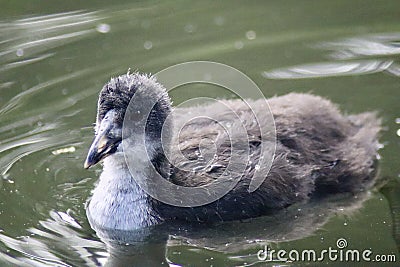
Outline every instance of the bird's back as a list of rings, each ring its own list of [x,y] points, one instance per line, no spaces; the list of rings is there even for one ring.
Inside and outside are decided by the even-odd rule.
[[[171,179],[175,184],[186,186],[201,186],[227,176],[240,181],[230,192],[219,200],[202,208],[201,212],[192,209],[199,220],[226,220],[258,216],[289,205],[307,200],[312,197],[341,192],[357,192],[370,186],[378,147],[377,135],[380,128],[380,121],[373,112],[350,116],[342,115],[336,106],[329,101],[320,97],[308,94],[292,94],[276,97],[267,100],[274,118],[276,130],[276,148],[274,160],[270,171],[268,166],[258,165],[260,154],[261,136],[258,123],[263,124],[269,123],[263,100],[258,100],[251,103],[252,111],[242,100],[226,100],[222,101],[229,109],[225,109],[216,104],[181,109],[175,113],[174,119],[179,127],[175,131],[170,161],[174,164]],[[233,138],[226,129],[227,127],[237,131],[246,128],[248,150],[234,150],[246,165],[242,172],[226,172],[230,161],[232,144],[244,141]],[[256,169],[265,174],[266,178],[259,188],[253,193],[248,192],[250,182]],[[262,144],[273,146],[275,140],[266,138]],[[189,119],[200,116],[200,119]],[[254,120],[254,112],[258,120]],[[227,112],[230,108],[233,112]]]

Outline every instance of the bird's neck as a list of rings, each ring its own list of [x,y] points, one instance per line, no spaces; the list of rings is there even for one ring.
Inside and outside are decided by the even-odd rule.
[[[149,226],[160,223],[162,220],[154,208],[152,199],[140,188],[135,179],[146,179],[147,174],[142,172],[137,172],[131,167],[132,172],[128,169],[123,153],[116,153],[104,159],[103,171],[98,184],[94,190],[93,195],[87,209],[89,220],[94,228],[105,228],[125,230],[131,230]]]

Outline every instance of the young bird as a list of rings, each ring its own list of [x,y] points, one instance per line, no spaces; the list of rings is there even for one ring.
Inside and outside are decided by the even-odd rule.
[[[259,126],[254,121],[254,113],[263,114],[265,106],[261,99],[251,102],[252,110],[242,100],[222,100],[223,104],[235,113],[225,113],[215,104],[178,109],[178,114],[172,118],[173,124],[164,124],[172,111],[171,102],[165,88],[152,77],[139,73],[129,73],[112,79],[104,85],[99,96],[94,140],[89,150],[84,166],[88,168],[103,160],[103,171],[87,207],[87,213],[90,223],[97,228],[132,230],[158,224],[168,220],[177,220],[209,222],[243,219],[269,214],[299,202],[305,202],[333,194],[348,192],[353,193],[367,189],[372,185],[378,145],[377,136],[380,129],[380,121],[373,112],[347,116],[340,113],[337,107],[328,100],[315,95],[294,93],[271,98],[268,102],[275,122],[276,140],[265,140],[264,146],[276,146],[274,159],[270,167],[256,165],[261,155],[261,137]],[[232,142],[246,147],[235,154],[244,164],[243,173],[229,172],[230,178],[238,180],[237,184],[224,196],[208,204],[195,207],[179,207],[161,202],[147,194],[138,183],[136,179],[147,180],[155,174],[141,166],[144,157],[148,156],[151,163],[162,177],[177,185],[189,187],[203,186],[218,179],[228,167],[231,158]],[[144,136],[147,154],[136,144],[140,133],[135,116],[125,116],[129,103],[134,96],[142,100],[133,107],[140,116],[151,105],[151,111],[146,120]],[[223,131],[220,123],[241,124],[250,138],[233,140]],[[256,191],[248,192],[249,185],[256,170],[265,174],[265,179]],[[216,119],[219,123],[211,123],[207,120],[187,120],[186,114],[200,114]],[[127,136],[129,147],[123,147],[123,124],[133,133]],[[170,142],[162,142],[163,128],[167,127]],[[204,160],[204,154],[211,151],[215,154],[211,163]],[[124,154],[133,155],[132,168],[128,167]],[[185,119],[185,126],[178,129],[173,125],[179,125]],[[262,116],[258,123],[269,123]],[[232,127],[233,135],[241,128]],[[205,138],[212,139],[212,143],[203,142]]]

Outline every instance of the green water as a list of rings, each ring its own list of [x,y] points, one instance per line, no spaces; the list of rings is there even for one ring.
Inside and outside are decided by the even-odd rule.
[[[254,256],[266,241],[274,248],[321,250],[335,245],[338,238],[346,238],[351,248],[360,249],[370,248],[376,254],[393,254],[400,260],[398,252],[400,236],[399,193],[400,103],[399,79],[400,39],[399,1],[183,1],[113,1],[29,1],[1,1],[0,22],[0,266],[94,266],[98,265],[123,266],[162,263],[189,266],[217,266],[266,265]],[[98,92],[104,83],[112,76],[124,73],[129,69],[155,73],[171,65],[194,60],[207,60],[224,63],[238,69],[255,81],[267,97],[292,92],[310,92],[327,97],[349,113],[376,110],[383,119],[384,130],[380,140],[384,147],[380,150],[379,177],[388,182],[383,188],[376,188],[364,196],[366,202],[336,206],[299,210],[299,223],[290,222],[296,217],[277,216],[282,222],[279,229],[271,229],[270,218],[193,231],[158,230],[167,238],[145,240],[127,252],[111,250],[98,238],[87,222],[84,207],[101,169],[83,170],[83,162],[93,136],[92,125],[95,117]],[[197,95],[194,90],[171,95],[176,102]]]

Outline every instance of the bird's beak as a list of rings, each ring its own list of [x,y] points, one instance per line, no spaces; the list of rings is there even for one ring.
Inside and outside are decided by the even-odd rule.
[[[101,131],[98,132],[90,147],[87,157],[84,163],[84,168],[87,169],[96,164],[101,160],[115,152],[118,146],[121,142],[121,138],[117,137],[110,137],[109,133],[114,125],[112,120],[103,119],[101,126]]]
[[[102,159],[107,156],[107,151],[109,151],[108,147],[109,147],[110,140],[104,135],[100,135],[96,136],[90,148],[86,159],[84,164],[84,168],[87,169],[99,162]]]

